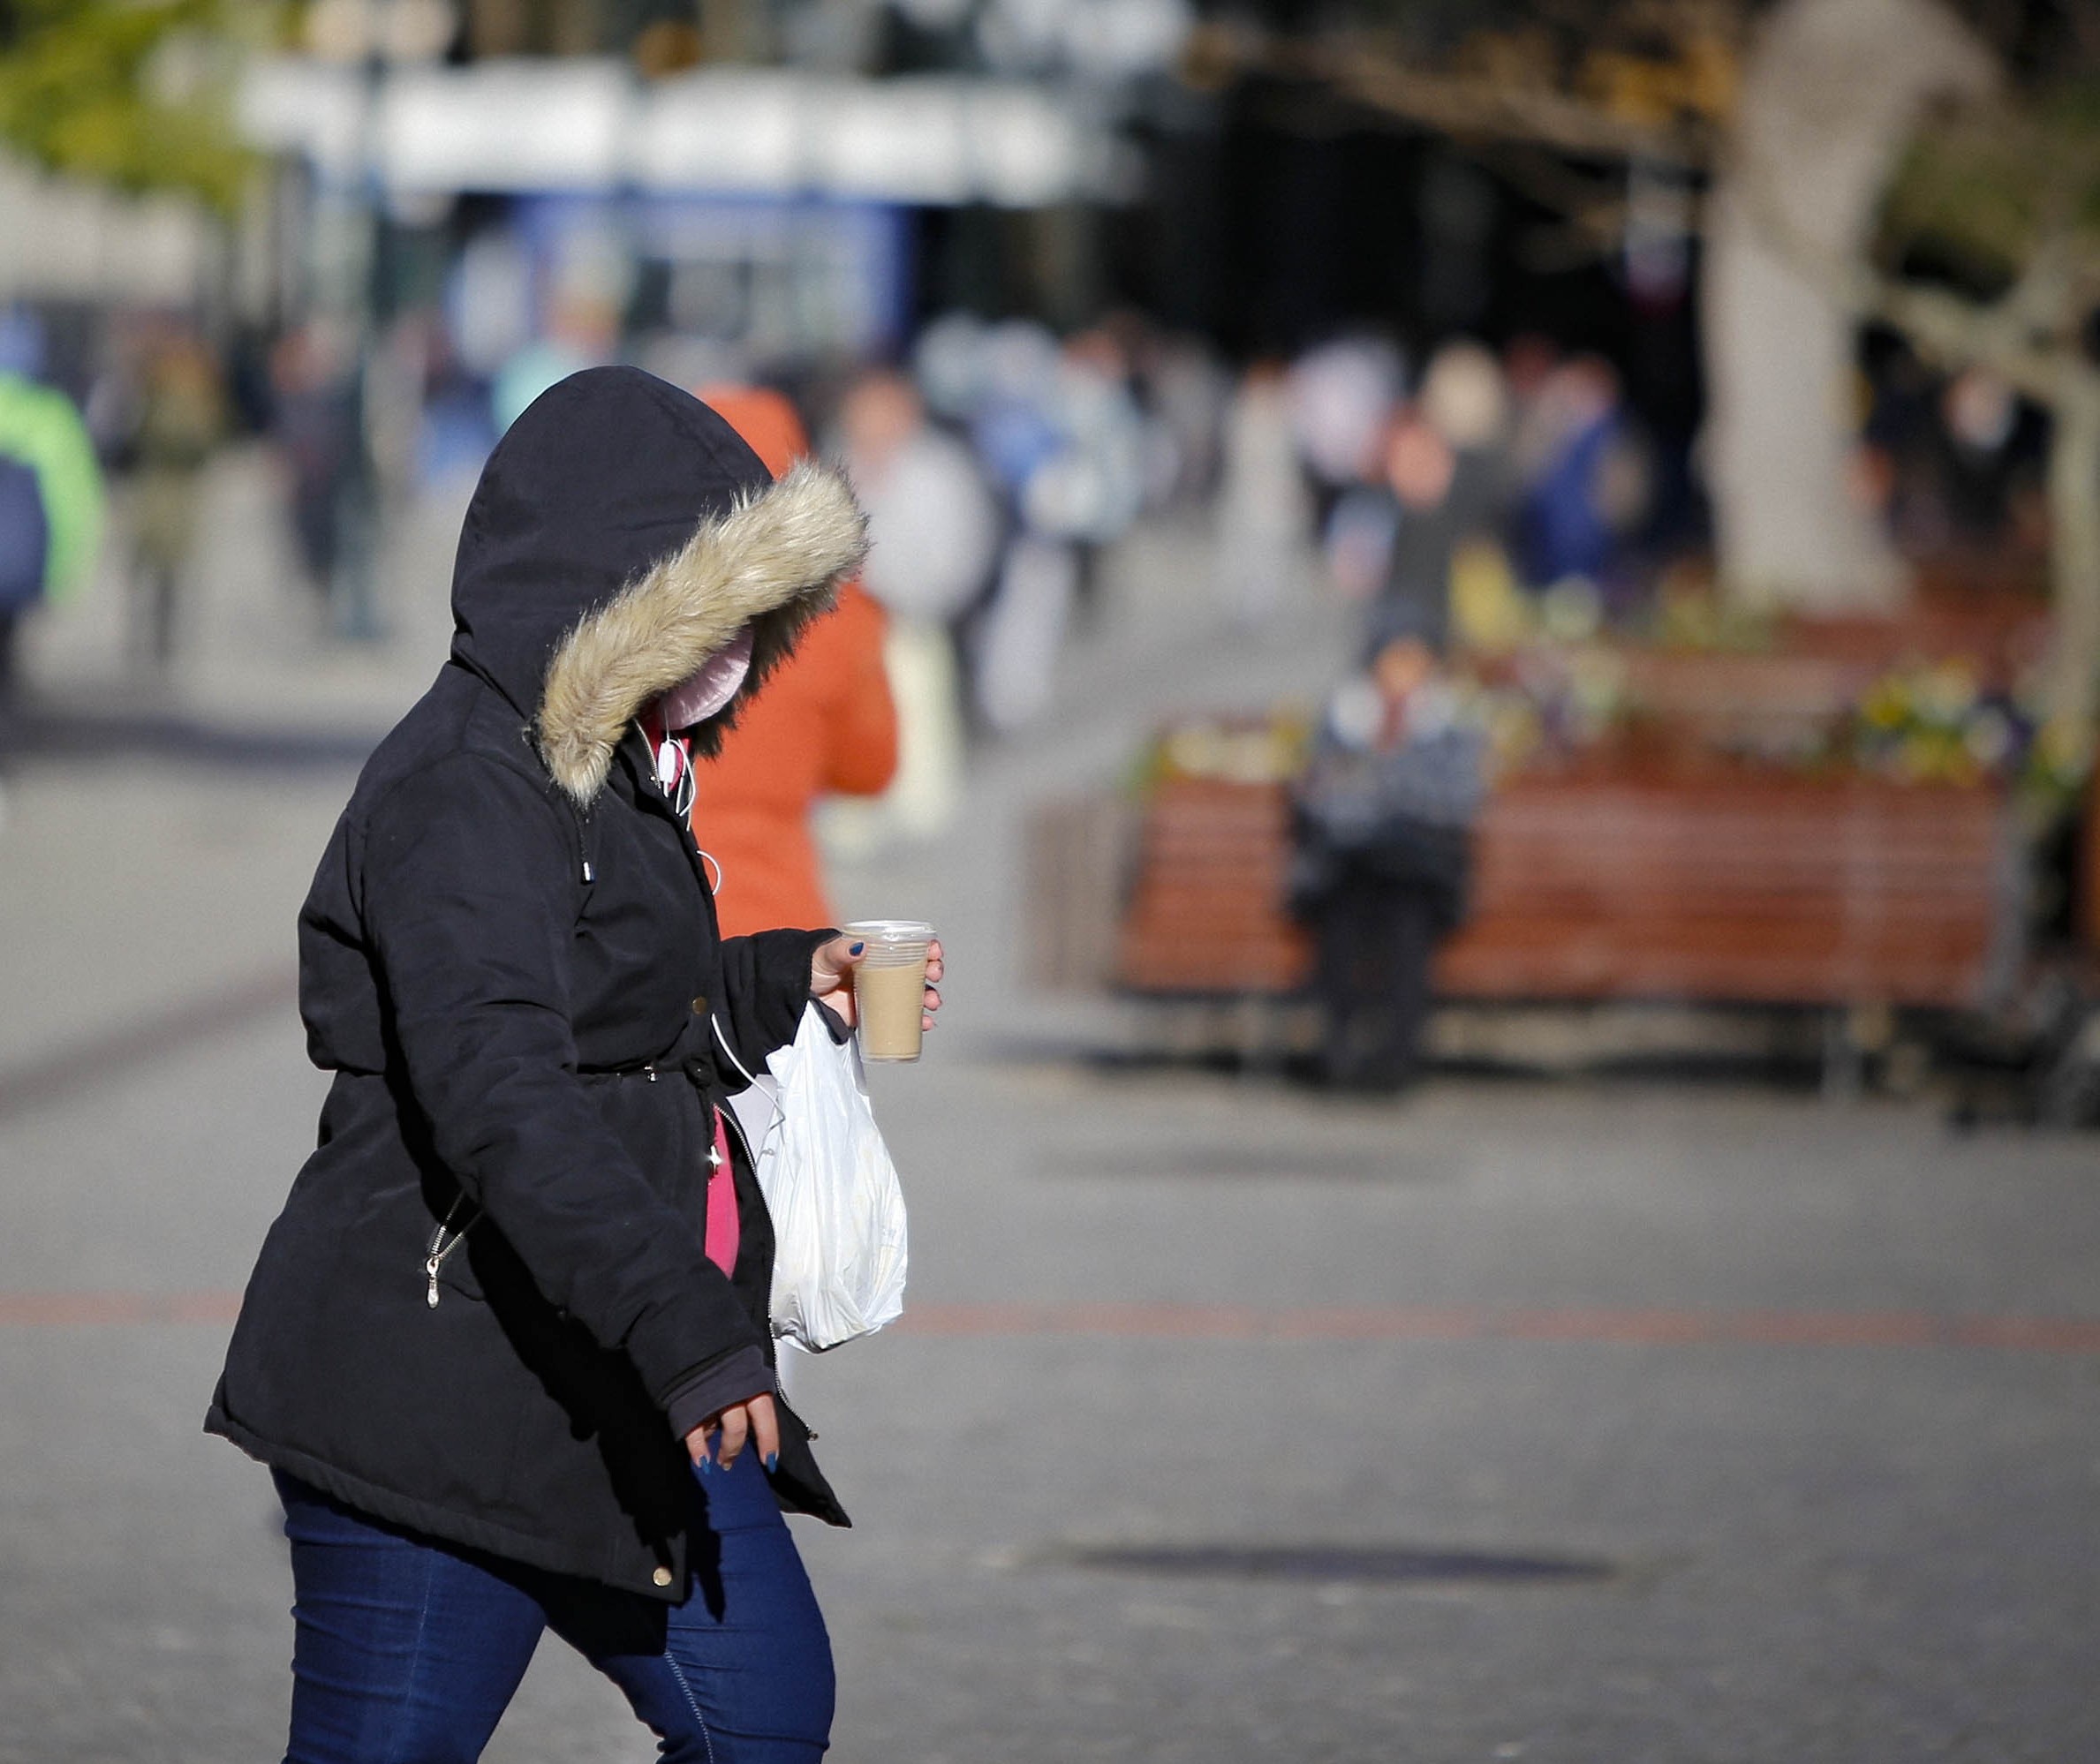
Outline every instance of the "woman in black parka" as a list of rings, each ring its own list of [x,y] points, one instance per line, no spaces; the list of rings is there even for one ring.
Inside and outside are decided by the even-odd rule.
[[[333,1764],[475,1759],[549,1625],[616,1679],[672,1758],[785,1764],[821,1755],[831,1715],[829,1646],[779,1509],[848,1523],[774,1388],[767,1310],[773,1242],[762,1196],[714,1106],[795,1029],[812,995],[850,1021],[853,948],[822,930],[720,939],[703,861],[655,767],[669,703],[715,710],[683,736],[700,750],[864,555],[864,520],[842,478],[806,463],[777,483],[723,420],[691,396],[637,370],[610,367],[573,375],[523,415],[492,456],[467,513],[454,579],[455,641],[435,683],[374,753],[335,831],[300,916],[301,1006],[313,1059],[334,1074],[318,1138],[253,1271],[207,1425],[274,1467],[287,1511],[298,1606],[291,1760]],[[708,1234],[710,1172],[727,1149],[735,1247]]]

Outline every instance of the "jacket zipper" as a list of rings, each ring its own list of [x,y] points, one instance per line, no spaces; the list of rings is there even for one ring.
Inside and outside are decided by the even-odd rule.
[[[570,803],[569,808],[574,833],[579,879],[582,884],[590,885],[595,881],[594,868],[588,855],[586,819],[585,811]]]
[[[726,1129],[744,1150],[746,1159],[755,1172],[757,1158],[739,1117],[725,1104],[719,1110]],[[806,1438],[812,1442],[817,1441],[821,1436],[797,1414],[796,1419],[802,1423]],[[784,1410],[788,1406],[785,1397],[776,1392],[775,1402]]]
[[[726,1134],[733,1136],[744,1153],[746,1158],[755,1172],[757,1161],[756,1155],[743,1127],[741,1121],[733,1110],[726,1103],[714,1109],[723,1123]],[[709,1160],[711,1172],[714,1166],[712,1145]]]
[[[457,1198],[434,1231],[423,1265],[427,1280],[426,1300],[427,1308],[435,1308],[440,1301],[439,1275],[444,1263],[465,1239],[479,1216],[454,1232],[451,1226],[464,1207],[470,1207],[473,1203],[464,1195]]]

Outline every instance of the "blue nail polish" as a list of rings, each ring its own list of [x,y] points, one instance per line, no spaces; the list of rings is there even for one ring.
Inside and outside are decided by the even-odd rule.
[[[698,1459],[697,1466],[698,1472],[703,1478],[710,1474],[714,1467],[711,1459],[706,1455]]]
[[[776,1473],[778,1468],[778,1452],[774,1451],[767,1455],[764,1461],[767,1471],[770,1474]]]
[[[856,956],[862,954],[865,946],[865,942],[855,942],[850,948],[850,954]]]

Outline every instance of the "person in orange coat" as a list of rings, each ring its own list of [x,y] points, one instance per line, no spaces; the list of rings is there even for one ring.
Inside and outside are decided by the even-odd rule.
[[[743,708],[716,757],[696,765],[695,838],[717,867],[716,908],[722,936],[737,936],[778,927],[833,925],[810,823],[812,810],[823,795],[874,795],[888,788],[898,764],[897,720],[883,662],[886,613],[856,581],[842,588],[835,609],[806,629],[791,658]],[[806,433],[790,401],[770,388],[716,386],[698,394],[733,426],[776,478],[810,450]]]

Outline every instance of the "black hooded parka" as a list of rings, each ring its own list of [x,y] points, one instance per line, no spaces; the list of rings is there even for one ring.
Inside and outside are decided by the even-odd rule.
[[[517,1561],[673,1601],[685,1589],[690,1466],[666,1410],[769,1391],[771,1227],[745,1160],[734,1158],[744,1232],[733,1278],[702,1253],[712,1105],[742,1083],[721,1041],[751,1069],[796,1033],[820,931],[721,939],[701,856],[653,779],[636,713],[751,624],[757,637],[749,693],[865,551],[862,517],[842,479],[806,464],[777,483],[723,420],[698,401],[638,370],[586,371],[554,387],[517,420],[490,459],[467,512],[454,577],[454,646],[434,684],[373,754],[332,836],[299,918],[300,999],[312,1059],[334,1074],[318,1137],[252,1275],[207,1428],[374,1517]],[[806,1431],[785,1409],[775,1490],[785,1504],[846,1523],[808,1452]]]

